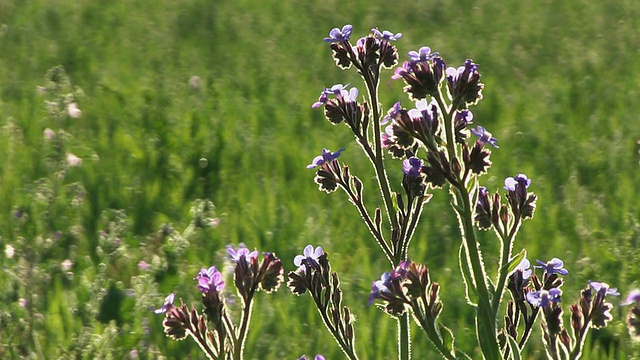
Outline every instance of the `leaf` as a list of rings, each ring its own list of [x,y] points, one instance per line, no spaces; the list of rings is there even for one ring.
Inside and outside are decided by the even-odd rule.
[[[454,350],[453,352],[454,344],[454,337],[452,331],[448,328],[440,323],[438,323],[438,329],[440,333],[443,347],[449,351],[453,356],[454,354]]]
[[[478,300],[476,290],[474,286],[473,282],[471,278],[469,265],[467,261],[467,257],[465,248],[463,244],[460,245],[459,261],[459,265],[463,276],[463,280],[465,285],[465,292],[467,303],[475,307],[477,307]]]
[[[519,347],[515,339],[509,335],[507,333],[506,337],[508,341],[508,345],[510,350],[511,356],[510,358],[514,360],[521,360],[520,348]]]
[[[510,261],[501,268],[501,272],[506,270],[506,273],[509,274],[513,272],[524,258],[526,257],[526,250],[522,249],[519,253],[514,256]]]

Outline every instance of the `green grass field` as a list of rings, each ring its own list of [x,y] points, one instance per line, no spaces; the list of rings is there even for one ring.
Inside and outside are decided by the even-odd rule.
[[[492,153],[493,168],[480,181],[492,191],[502,188],[504,178],[523,172],[533,179],[532,189],[539,197],[535,218],[525,223],[515,244],[516,251],[526,247],[530,260],[560,257],[570,271],[564,290],[567,307],[589,280],[606,281],[625,295],[640,284],[640,170],[638,148],[640,128],[636,107],[640,105],[640,7],[634,0],[603,1],[426,1],[385,3],[287,0],[81,1],[0,1],[0,248],[15,247],[15,256],[0,255],[0,359],[124,359],[136,348],[141,359],[204,358],[192,341],[174,343],[162,333],[162,317],[149,312],[171,291],[189,303],[197,303],[198,292],[192,279],[202,267],[224,266],[225,245],[243,242],[250,248],[276,252],[290,272],[294,257],[309,243],[323,246],[341,279],[346,303],[356,315],[356,345],[362,359],[391,359],[396,355],[396,323],[366,301],[373,281],[389,266],[343,193],[325,194],[313,182],[314,172],[304,168],[323,148],[347,148],[341,158],[373,190],[373,171],[346,127],[329,125],[320,109],[310,109],[323,87],[348,82],[363,89],[355,72],[337,70],[323,39],[332,28],[352,23],[356,39],[375,27],[405,34],[397,44],[402,62],[408,51],[427,45],[442,55],[449,66],[460,66],[468,57],[480,64],[485,97],[474,110],[475,122],[486,127],[499,139],[500,148]],[[247,359],[290,359],[320,353],[333,360],[343,355],[323,326],[309,297],[294,297],[284,285],[275,295],[258,295],[246,352]],[[433,279],[441,284],[444,303],[443,321],[456,332],[459,347],[474,354],[473,311],[465,302],[457,258],[460,243],[457,223],[446,192],[438,191],[426,209],[410,249],[411,259],[428,265]],[[628,359],[640,350],[629,337],[624,322],[626,310],[614,299],[613,322],[608,328],[592,332],[583,359]],[[51,97],[37,92],[49,69],[61,64],[73,84],[82,117],[55,122],[43,103]],[[195,199],[211,199],[221,220],[219,227],[200,230],[185,243],[160,231],[166,223],[181,233],[191,221],[190,208]],[[398,100],[408,105],[401,81],[393,81],[389,70],[380,85],[385,110]],[[489,271],[495,272],[499,246],[492,233],[482,233],[479,237]],[[412,349],[415,360],[431,358],[436,352],[416,326]],[[67,132],[63,152],[42,135],[46,128]],[[525,358],[544,357],[539,333],[534,333]],[[71,152],[83,160],[82,166],[65,168],[61,154]],[[67,258],[74,263],[68,274],[60,264]],[[152,265],[148,271],[137,268],[141,259]],[[201,78],[198,87],[188,85],[192,75]],[[392,185],[399,189],[400,173]]]

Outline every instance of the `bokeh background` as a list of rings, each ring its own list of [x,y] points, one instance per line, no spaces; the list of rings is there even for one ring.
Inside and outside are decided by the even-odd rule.
[[[488,128],[499,140],[500,148],[492,153],[493,168],[480,182],[493,191],[501,188],[505,177],[523,173],[533,179],[532,189],[539,197],[535,218],[525,223],[515,244],[516,251],[526,247],[530,260],[560,257],[570,272],[563,290],[567,307],[589,280],[606,281],[626,295],[640,281],[639,162],[640,7],[635,0],[599,1],[533,1],[445,0],[405,2],[268,0],[96,1],[0,0],[0,249],[0,359],[129,358],[203,359],[193,342],[174,343],[162,334],[161,317],[150,313],[172,291],[186,302],[197,304],[198,292],[192,279],[203,266],[225,267],[225,246],[244,242],[249,248],[276,252],[289,271],[294,269],[292,259],[309,243],[324,247],[341,278],[346,303],[356,315],[356,344],[362,359],[391,359],[396,353],[394,321],[366,302],[371,284],[389,266],[343,193],[323,194],[313,182],[314,172],[304,167],[324,148],[347,148],[341,158],[373,190],[372,170],[346,127],[328,124],[320,109],[310,109],[323,87],[348,82],[363,89],[355,72],[336,69],[324,38],[332,27],[354,24],[354,37],[365,36],[372,27],[405,34],[396,44],[404,61],[407,52],[426,45],[439,52],[449,66],[460,66],[468,57],[480,64],[485,98],[474,109],[475,123]],[[321,353],[333,360],[343,356],[322,325],[309,297],[295,297],[283,286],[277,294],[258,296],[246,352],[247,359],[289,359]],[[460,238],[447,193],[439,190],[428,205],[410,250],[412,260],[427,264],[445,302],[443,322],[455,330],[460,348],[474,354],[473,310],[465,303],[457,259]],[[624,327],[625,310],[615,298],[612,326],[590,334],[585,359],[627,359],[639,350]],[[52,117],[44,102],[56,100],[51,92],[37,91],[50,68],[63,66],[82,117]],[[398,100],[409,106],[400,81],[391,81],[389,70],[379,86],[386,109]],[[480,239],[489,271],[495,271],[499,246],[492,233],[481,233]],[[414,327],[413,358],[432,358],[434,350],[420,331]],[[525,358],[543,358],[539,332],[534,334]],[[394,187],[399,188],[401,165],[390,160],[388,164]],[[208,199],[216,206],[204,215],[193,206],[196,199]],[[66,164],[66,152],[83,159],[81,167]],[[46,140],[43,132],[49,127],[61,141]],[[201,225],[202,218],[220,220]]]

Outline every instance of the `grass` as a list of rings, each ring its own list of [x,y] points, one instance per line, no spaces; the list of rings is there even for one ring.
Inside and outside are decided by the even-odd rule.
[[[323,86],[349,82],[361,87],[353,73],[334,68],[327,45],[321,41],[331,28],[352,22],[356,36],[365,35],[372,26],[405,33],[398,45],[401,55],[426,44],[441,54],[451,67],[472,57],[479,65],[485,87],[483,100],[474,110],[476,122],[492,130],[502,148],[492,153],[493,170],[480,181],[492,190],[501,189],[503,178],[523,172],[533,179],[532,189],[540,196],[535,218],[524,225],[515,248],[526,248],[531,259],[562,258],[571,272],[564,290],[569,304],[589,279],[606,281],[626,293],[639,284],[638,245],[640,234],[637,186],[640,182],[637,147],[640,129],[636,116],[640,67],[640,10],[632,0],[620,0],[615,7],[597,2],[440,1],[405,3],[268,1],[79,1],[0,1],[0,215],[0,246],[14,245],[18,257],[2,258],[1,357],[18,358],[23,345],[26,356],[36,358],[38,349],[25,331],[35,329],[43,357],[55,358],[70,354],[122,358],[134,347],[147,357],[198,358],[195,344],[174,343],[162,336],[161,319],[143,310],[159,304],[166,293],[176,290],[187,302],[196,299],[191,279],[201,267],[222,263],[225,245],[241,242],[264,251],[275,251],[291,271],[293,258],[308,243],[323,245],[341,277],[347,303],[357,316],[357,345],[362,358],[392,358],[395,353],[395,324],[365,301],[372,281],[388,266],[343,195],[321,193],[304,167],[323,148],[347,148],[343,158],[372,191],[369,166],[345,128],[332,126],[311,106]],[[321,353],[339,359],[340,351],[320,323],[309,298],[294,298],[285,288],[272,296],[261,296],[248,341],[247,358],[274,359]],[[473,351],[472,310],[465,304],[456,259],[459,242],[456,223],[445,193],[434,194],[410,250],[414,260],[426,263],[443,289],[445,323],[456,330],[459,346]],[[57,124],[48,116],[35,86],[44,85],[44,73],[61,64],[80,93],[77,100],[84,116]],[[190,221],[189,210],[194,199],[211,198],[222,221],[218,228],[199,231],[185,251],[166,250],[168,239],[157,232],[166,223],[181,232]],[[616,306],[613,326],[594,333],[587,358],[625,358],[635,351],[623,326],[624,310]],[[63,181],[56,186],[54,151],[41,135],[47,127],[70,133],[65,149],[83,158],[83,166],[66,170]],[[382,81],[382,98],[386,107],[401,99],[407,105],[400,81]],[[489,269],[495,266],[498,246],[490,233],[480,236]],[[414,329],[414,359],[433,356],[431,345]],[[153,264],[152,276],[140,271],[136,265],[141,259]],[[60,270],[60,261],[73,260],[73,278]],[[34,305],[29,315],[18,304],[18,299],[30,297]],[[22,285],[6,271],[33,275]],[[202,86],[192,90],[187,83],[196,74]],[[539,344],[528,353],[532,359],[542,356]],[[15,219],[15,209],[28,213],[28,218]],[[116,237],[127,251],[112,248]],[[28,325],[15,323],[21,318],[32,319]],[[127,289],[135,289],[135,297],[126,296]],[[100,230],[114,236],[105,240]]]

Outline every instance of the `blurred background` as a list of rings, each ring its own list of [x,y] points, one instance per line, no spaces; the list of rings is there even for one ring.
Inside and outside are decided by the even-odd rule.
[[[197,304],[199,294],[192,279],[203,266],[225,268],[226,245],[242,243],[251,249],[276,252],[288,271],[295,269],[292,260],[307,244],[322,245],[341,279],[346,303],[356,315],[357,350],[362,359],[390,359],[396,357],[396,323],[367,301],[372,282],[390,267],[343,193],[321,193],[313,182],[314,171],[304,168],[323,149],[347,148],[341,158],[365,183],[372,209],[376,204],[371,166],[345,126],[331,126],[320,109],[310,109],[324,87],[349,82],[364,91],[356,72],[336,69],[327,44],[322,41],[331,28],[353,24],[355,39],[368,34],[373,27],[404,35],[396,44],[403,62],[407,52],[428,45],[455,68],[470,58],[480,65],[485,98],[473,109],[475,121],[498,137],[500,148],[492,152],[493,168],[479,181],[493,192],[502,188],[505,177],[525,173],[533,182],[529,189],[539,196],[535,218],[525,223],[515,243],[515,251],[526,248],[530,260],[560,257],[569,271],[564,288],[565,307],[572,303],[589,280],[605,281],[626,295],[640,280],[639,153],[640,6],[634,1],[448,1],[444,0],[407,2],[263,0],[104,1],[0,1],[0,250],[0,358],[203,359],[193,341],[170,341],[162,332],[162,317],[152,314],[170,291],[189,304]],[[459,348],[476,356],[473,311],[466,303],[457,258],[460,243],[457,223],[445,191],[435,191],[410,248],[411,260],[427,264],[444,300],[443,322],[455,331]],[[289,359],[321,353],[331,360],[343,355],[322,325],[310,297],[294,297],[284,286],[274,295],[258,295],[246,351],[247,359]],[[627,359],[637,350],[624,325],[625,310],[614,298],[613,325],[590,334],[584,359]],[[380,92],[385,110],[398,101],[410,107],[401,81],[393,81],[391,69],[381,77]],[[492,233],[482,232],[479,237],[489,271],[494,275],[499,245]],[[416,359],[435,357],[433,348],[418,328],[413,328],[413,354]],[[544,354],[538,332],[533,334],[525,358],[541,358]],[[393,188],[400,189],[401,162],[387,161]],[[72,102],[81,113],[68,110]]]

